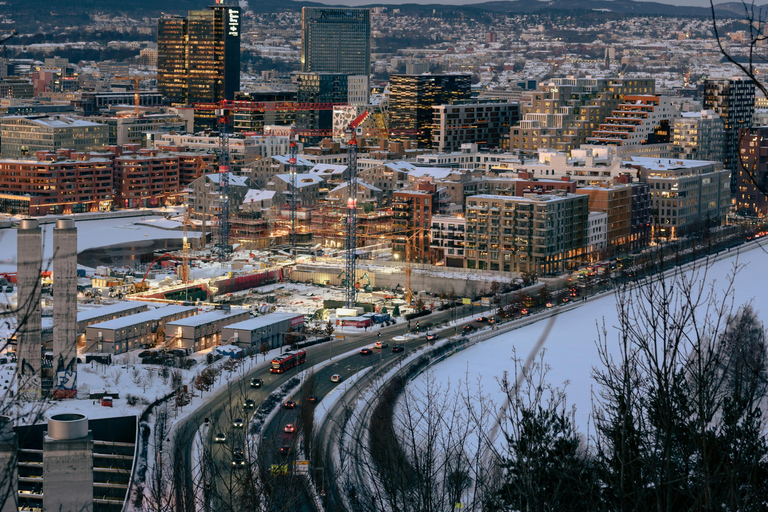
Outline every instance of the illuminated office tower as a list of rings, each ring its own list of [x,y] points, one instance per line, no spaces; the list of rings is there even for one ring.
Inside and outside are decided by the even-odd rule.
[[[325,8],[303,7],[302,12],[302,72],[331,73],[351,75],[369,75],[371,55],[370,32],[370,9],[334,8]]]

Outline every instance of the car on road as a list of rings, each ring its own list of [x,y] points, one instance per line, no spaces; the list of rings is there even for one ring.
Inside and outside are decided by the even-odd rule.
[[[242,450],[236,450],[233,455],[232,467],[237,469],[245,467],[246,463]]]
[[[243,420],[240,418],[236,418],[233,423],[233,427],[238,428],[243,428],[244,424]]]
[[[377,341],[374,346],[374,348],[378,349],[382,349],[388,347],[388,343],[386,342]]]
[[[284,402],[284,408],[289,409],[294,409],[295,407],[295,402],[291,400]]]
[[[405,347],[397,345],[399,346],[393,346],[391,350],[392,350],[393,353],[396,353],[403,352]]]
[[[366,348],[361,349],[360,352],[361,355],[369,355],[373,352],[371,348],[366,347]]]
[[[439,335],[436,333],[426,333],[426,340],[429,341],[433,341],[439,338]]]
[[[280,449],[280,453],[285,456],[290,455],[292,451],[292,447],[289,445],[282,445]]]
[[[333,374],[330,379],[332,383],[337,383],[341,381],[341,376],[338,374]]]
[[[488,318],[484,316],[483,316],[476,318],[476,320],[479,323],[487,322],[488,320]]]
[[[308,401],[311,403],[316,403],[318,400],[317,396],[313,395],[311,395],[308,397]]]
[[[474,325],[470,324],[463,326],[463,333],[466,334],[470,333],[476,330],[477,329]]]
[[[295,432],[295,427],[293,424],[289,423],[285,425],[283,431],[286,433],[291,433],[291,434]]]
[[[226,435],[222,433],[219,433],[215,435],[214,440],[215,443],[225,443],[227,438],[226,439]]]
[[[247,399],[244,404],[244,409],[254,409],[255,407],[255,401],[252,399]]]
[[[253,388],[261,388],[263,385],[263,380],[259,378],[252,378],[250,382],[250,386]]]

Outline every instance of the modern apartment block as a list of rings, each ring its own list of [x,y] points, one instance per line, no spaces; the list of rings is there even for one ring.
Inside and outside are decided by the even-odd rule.
[[[643,158],[634,157],[631,161],[631,165],[636,166],[641,180],[650,187],[650,217],[652,236],[656,238],[674,238],[706,227],[719,226],[725,221],[730,205],[730,171],[722,169],[722,163],[703,161]]]
[[[400,75],[392,74],[390,78],[390,129],[396,132],[400,130],[405,131],[391,137],[392,140],[417,142],[420,147],[432,147],[433,106],[469,101],[471,91],[471,75],[457,74],[446,74]]]
[[[28,160],[0,160],[0,212],[16,215],[41,216],[51,214],[66,214],[109,209],[112,202],[113,184],[113,162],[108,158],[96,158],[81,160],[76,153],[74,159],[71,153],[50,153],[41,151],[37,153],[36,158]]]
[[[167,153],[148,152],[144,153],[133,153],[123,154],[114,159],[114,175],[115,189],[114,202],[116,206],[123,208],[154,207],[163,205],[169,202],[174,203],[180,203],[181,190],[179,178],[179,157]]]
[[[607,213],[606,237],[607,249],[612,257],[628,250],[631,232],[632,208],[632,188],[628,185],[604,185],[602,186],[585,187],[575,190],[579,194],[586,194],[589,198],[589,210]]]
[[[738,138],[740,129],[748,127],[753,114],[755,102],[755,84],[751,80],[734,79],[707,80],[704,85],[704,91],[703,108],[709,110],[713,110],[722,118],[725,129],[725,136],[723,148],[724,158],[724,168],[732,171],[730,188],[733,195],[737,190],[737,169],[739,153],[739,143]]]
[[[704,110],[697,112],[682,112],[679,117],[674,120],[672,128],[672,158],[691,160],[699,160],[723,162],[724,158],[725,125],[719,115],[713,110]]]
[[[392,201],[393,221],[392,250],[395,259],[403,261],[408,257],[412,262],[427,263],[432,263],[430,247],[430,230],[433,214],[437,212],[438,204],[438,195],[433,184],[420,184],[418,190],[403,190],[394,192]]]
[[[348,101],[349,76],[340,73],[320,72],[293,73],[292,80],[297,85],[296,101],[303,103],[324,103],[345,105]],[[328,109],[320,110],[301,110],[296,113],[296,126],[305,129],[314,129],[331,130],[333,126],[333,111]]]
[[[666,143],[670,142],[671,122],[677,115],[677,109],[670,101],[669,96],[645,95],[627,95],[623,96],[621,103],[605,119],[586,141],[589,144],[604,144],[620,146],[631,146]]]
[[[302,72],[326,72],[350,75],[370,75],[371,51],[371,34],[370,9],[316,7],[303,7],[302,12],[302,52],[301,56]]]
[[[96,123],[79,118],[58,115],[52,117],[42,116],[11,116],[0,119],[0,146],[3,158],[12,158],[35,155],[38,151],[53,152],[63,148],[78,151],[95,151],[103,148],[108,143],[108,128],[103,124]]]
[[[560,192],[551,194],[526,194],[522,197],[491,195],[470,196],[466,200],[465,216],[467,220],[466,243],[467,268],[511,272],[534,272],[539,275],[560,272],[575,265],[586,249],[588,238],[588,196],[583,194],[571,194]]]
[[[578,78],[568,77],[553,79],[549,83],[540,85],[538,89],[524,96],[520,104],[522,119],[510,132],[510,148],[532,153],[541,148],[547,148],[559,151],[568,152],[584,143],[588,135],[600,125],[611,112],[615,110],[625,95],[655,94],[655,79],[619,78]]]
[[[497,148],[501,146],[502,138],[509,133],[509,127],[517,123],[520,117],[519,104],[515,102],[472,102],[460,104],[436,105],[433,108],[432,149],[440,153],[447,153],[458,151],[463,144],[473,143],[482,148]]]
[[[430,246],[437,262],[442,261],[446,267],[456,267],[460,268],[464,267],[465,257],[465,243],[466,219],[462,217],[443,215],[437,215],[432,217],[430,240]]]
[[[735,197],[736,201],[736,210],[738,214],[760,217],[768,216],[768,197],[756,186],[755,182],[763,184],[768,183],[768,127],[758,127],[744,131],[740,139],[739,158],[736,173],[737,189]]]
[[[233,100],[235,92],[240,89],[240,8],[217,3],[207,9],[189,11],[187,17],[165,16],[158,19],[158,90],[172,103],[190,104],[195,103],[211,103],[226,99]]]

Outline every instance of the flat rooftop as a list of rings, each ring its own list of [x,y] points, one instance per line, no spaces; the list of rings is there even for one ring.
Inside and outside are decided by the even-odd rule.
[[[290,320],[301,316],[303,321],[304,315],[299,313],[290,313],[276,312],[254,318],[225,326],[229,329],[248,330],[252,331],[263,328],[286,320]]]
[[[200,314],[190,317],[167,323],[168,326],[182,326],[195,327],[218,321],[243,314],[250,314],[245,310],[233,310],[229,311],[218,310]]]
[[[109,330],[116,330],[135,325],[140,323],[147,322],[157,321],[172,315],[187,312],[194,312],[198,309],[193,306],[168,305],[168,306],[158,308],[143,312],[130,315],[123,317],[102,322],[91,325],[92,328],[99,328]]]
[[[141,302],[123,302],[86,310],[77,313],[77,322],[87,321],[103,316],[124,312],[137,308],[146,307],[147,305]]]

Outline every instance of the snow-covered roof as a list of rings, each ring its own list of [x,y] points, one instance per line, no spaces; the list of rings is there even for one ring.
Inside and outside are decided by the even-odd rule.
[[[86,321],[103,316],[120,313],[133,309],[145,307],[146,305],[139,302],[129,301],[131,302],[122,302],[81,311],[77,313],[77,321],[80,322]]]
[[[648,170],[661,170],[684,169],[689,169],[713,165],[717,163],[712,161],[664,158],[644,157],[630,156],[624,164],[638,164]]]
[[[247,177],[234,175],[230,173],[229,176],[229,185],[242,186],[247,187]],[[218,173],[212,173],[205,176],[213,183],[218,185],[219,183],[220,177]]]
[[[319,163],[314,166],[309,172],[323,175],[327,175],[342,174],[347,170],[348,166],[340,164],[329,164]]]
[[[272,199],[276,193],[275,191],[263,190],[250,189],[246,194],[242,204]]]
[[[210,312],[204,313],[167,323],[166,325],[176,327],[182,326],[195,327],[204,325],[235,316],[246,314],[248,312],[241,310],[232,310],[228,311],[222,310],[216,310]]]
[[[435,179],[444,179],[448,177],[454,170],[449,168],[431,167],[415,167],[408,171],[409,175],[415,177],[431,177]]]
[[[316,174],[312,173],[296,173],[296,184],[297,188],[302,188],[304,187],[322,183],[324,181],[322,177]],[[290,172],[286,174],[279,174],[275,176],[287,184],[291,184],[291,177]]]
[[[3,117],[4,120],[14,120],[16,119],[23,120],[42,126],[50,128],[86,127],[106,126],[105,125],[77,118],[66,116],[44,117],[12,116]]]
[[[362,181],[358,181],[357,185],[360,186],[364,187],[371,190],[375,192],[381,192],[381,189],[366,183]],[[344,183],[339,185],[330,191],[332,193],[343,189],[347,187],[349,183]]]
[[[253,318],[226,326],[227,329],[247,330],[252,331],[266,327],[288,320],[292,320],[298,317],[303,319],[304,315],[299,313],[276,312],[273,313]]]
[[[285,165],[290,165],[289,156],[287,155],[274,155],[272,158]],[[297,157],[296,165],[303,166],[312,167],[315,165],[308,160],[302,157]]]
[[[123,328],[145,322],[149,322],[156,321],[174,315],[187,312],[194,312],[198,309],[194,306],[167,305],[167,306],[158,308],[135,314],[94,324],[89,327],[109,330],[114,330]]]

